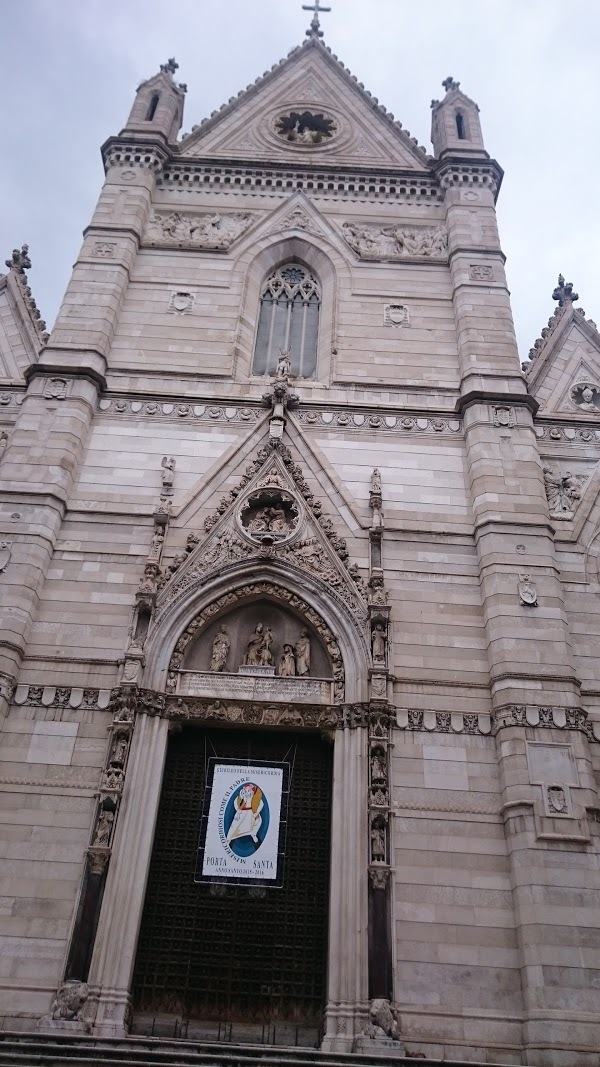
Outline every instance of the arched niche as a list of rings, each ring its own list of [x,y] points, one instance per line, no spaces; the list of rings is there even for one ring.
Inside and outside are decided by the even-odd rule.
[[[260,598],[243,603],[209,620],[192,639],[183,653],[181,669],[185,671],[223,673],[235,673],[243,666],[250,644],[255,648],[257,627],[262,627],[263,634],[270,630],[272,637],[268,654],[276,676],[281,676],[282,671],[290,670],[290,653],[284,658],[284,647],[292,649],[294,676],[333,680],[333,666],[322,637],[313,625],[287,605],[270,598]],[[310,652],[308,657],[303,646],[307,641]],[[220,640],[224,630],[225,641]]]
[[[150,630],[145,650],[145,666],[142,681],[143,688],[172,694],[175,690],[170,668],[180,669],[189,643],[206,625],[240,604],[263,598],[282,604],[315,629],[327,650],[333,669],[335,703],[367,700],[370,657],[363,625],[360,620],[343,606],[321,581],[304,571],[300,572],[285,562],[279,561],[276,567],[268,561],[258,561],[254,558],[235,562],[209,578],[199,587],[190,587]]]
[[[252,376],[252,369],[262,290],[271,272],[289,262],[298,262],[315,276],[321,288],[321,302],[316,375],[313,380],[315,384],[329,382],[332,355],[336,345],[337,293],[341,274],[348,274],[348,265],[334,248],[318,237],[308,234],[304,237],[292,236],[277,239],[263,238],[264,245],[256,254],[256,243],[240,256],[235,269],[244,275],[238,334],[236,341],[236,358],[235,377],[263,382],[263,376]],[[309,384],[309,380],[303,380],[303,384]]]

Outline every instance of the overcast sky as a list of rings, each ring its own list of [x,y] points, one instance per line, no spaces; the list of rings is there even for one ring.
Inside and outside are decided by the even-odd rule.
[[[600,323],[600,196],[596,186],[599,161],[598,114],[600,99],[600,4],[595,0],[440,0],[417,4],[404,0],[329,0],[334,11],[322,17],[326,42],[367,88],[430,150],[430,100],[444,95],[440,82],[450,73],[479,105],[486,147],[506,171],[497,208],[521,355],[523,359],[554,308],[551,295],[559,271],[573,281],[588,315]],[[0,124],[3,164],[0,170],[0,263],[16,245],[28,242],[33,263],[30,279],[36,300],[49,326],[53,322],[104,176],[98,147],[124,124],[137,84],[173,54],[181,65],[177,77],[189,84],[183,129],[188,130],[301,42],[310,19],[298,0],[17,0],[4,0],[1,23],[0,58],[4,87]]]

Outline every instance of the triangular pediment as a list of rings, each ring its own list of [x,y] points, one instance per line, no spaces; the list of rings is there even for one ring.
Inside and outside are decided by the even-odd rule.
[[[193,588],[202,586],[214,573],[222,574],[227,567],[269,560],[284,572],[286,568],[304,573],[309,580],[322,584],[358,619],[366,618],[365,589],[357,567],[351,565],[345,542],[310,491],[301,471],[286,446],[272,447],[261,447],[235,487],[219,503],[215,511],[204,520],[204,529],[188,536],[187,551],[173,561],[166,573],[157,601],[157,621]]]
[[[184,138],[181,145],[181,154],[190,159],[209,157],[290,162],[318,165],[392,166],[397,169],[425,172],[430,168],[427,154],[393,118],[356,80],[320,41],[310,40],[219,111]],[[310,140],[310,130],[305,133],[308,143],[300,139],[304,131],[283,135],[277,131],[280,120],[293,114],[301,115],[307,113],[325,116],[331,135],[325,134],[316,142]],[[287,136],[297,136],[298,140],[289,140]]]
[[[592,320],[586,320],[584,311],[571,307],[551,321],[539,347],[527,372],[528,389],[538,402],[540,415],[547,416],[567,414],[575,418],[600,418],[600,336]]]

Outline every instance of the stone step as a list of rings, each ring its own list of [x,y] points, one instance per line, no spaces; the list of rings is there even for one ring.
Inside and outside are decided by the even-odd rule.
[[[0,1064],[12,1067],[399,1067],[484,1067],[472,1062],[415,1058],[410,1055],[390,1055],[384,1050],[375,1050],[371,1053],[336,1054],[308,1048],[204,1043],[154,1038],[128,1038],[124,1040],[73,1035],[27,1034],[18,1032],[0,1033]],[[489,1063],[485,1067],[495,1066]]]

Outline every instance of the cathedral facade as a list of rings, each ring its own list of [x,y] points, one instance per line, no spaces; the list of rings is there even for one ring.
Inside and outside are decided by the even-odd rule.
[[[600,336],[562,277],[553,293],[557,308],[523,366],[519,362],[494,208],[503,173],[484,145],[478,107],[451,77],[432,107],[432,155],[420,146],[325,46],[316,13],[305,43],[198,126],[180,136],[185,93],[172,59],[138,89],[125,127],[102,146],[106,176],[54,328],[47,336],[27,283],[28,249],[16,250],[0,283],[0,769],[1,1021],[3,1030],[119,1038],[134,1035],[319,1048],[330,1052],[569,1067],[599,1065],[600,612]]]

